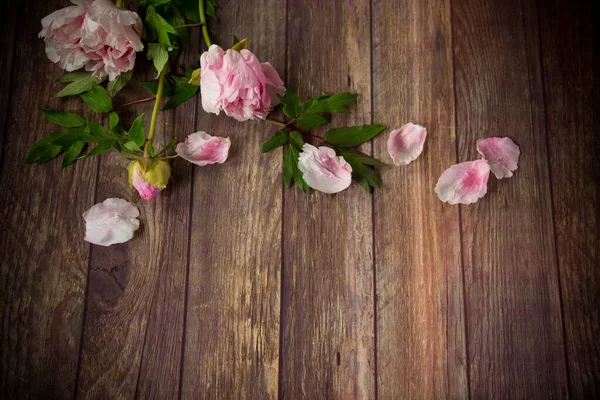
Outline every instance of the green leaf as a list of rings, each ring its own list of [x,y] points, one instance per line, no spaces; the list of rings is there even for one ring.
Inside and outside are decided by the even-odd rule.
[[[284,106],[283,111],[285,115],[291,118],[295,118],[299,116],[302,108],[302,103],[300,99],[296,93],[292,90],[288,89],[284,96],[278,96],[281,102]]]
[[[146,23],[157,36],[159,43],[165,46],[170,50],[172,49],[172,43],[169,34],[172,34],[177,36],[179,35],[176,29],[160,15],[156,11],[154,6],[147,7],[147,12],[145,20]]]
[[[44,163],[49,161],[57,156],[63,150],[62,146],[53,145],[49,145],[42,148],[36,149],[35,161],[25,161],[29,162],[33,162]]]
[[[191,98],[196,94],[199,89],[199,86],[192,85],[185,83],[186,86],[182,88],[174,95],[170,99],[160,110],[165,111],[175,107],[183,103]]]
[[[331,129],[325,133],[324,138],[326,141],[334,145],[342,147],[352,147],[357,146],[370,140],[382,132],[386,128],[382,125],[363,125],[359,126],[342,128],[335,128]]]
[[[206,0],[205,3],[205,13],[216,21],[218,20],[217,16],[216,15],[216,9],[218,5],[216,0]]]
[[[99,155],[112,147],[114,142],[110,141],[106,141],[98,144],[91,149],[85,156],[81,157],[82,158],[87,158]]]
[[[147,59],[153,61],[154,66],[157,71],[157,77],[159,76],[168,61],[169,56],[168,51],[164,48],[162,44],[156,43],[149,43],[147,53]]]
[[[106,89],[100,86],[96,83],[94,83],[91,90],[83,93],[80,96],[89,107],[94,111],[98,113],[106,113],[112,110],[112,104],[111,99]]]
[[[301,115],[296,119],[296,123],[302,128],[308,130],[320,126],[327,124],[328,120],[318,114],[310,113],[306,113]]]
[[[359,159],[354,157],[350,155],[350,156],[343,158],[348,162],[352,168],[352,175],[353,179],[360,183],[360,181],[364,179],[369,185],[375,187],[379,187],[381,183],[380,179],[372,168],[362,163]]]
[[[86,121],[83,117],[73,113],[56,110],[46,109],[42,109],[47,119],[57,125],[64,127],[76,127],[80,126],[85,125]]]
[[[199,69],[193,70],[193,71],[190,78],[188,82],[191,85],[200,86],[201,72],[201,68],[197,68]]]
[[[302,149],[304,145],[304,141],[301,134],[300,133],[296,131],[292,131],[289,135],[290,140],[291,142],[297,149],[302,150]]]
[[[74,73],[68,74],[59,79],[59,81],[64,82],[71,82],[56,94],[55,93],[54,97],[62,97],[76,95],[86,92],[92,89],[94,83],[99,84],[106,78],[100,79],[93,77],[92,72],[86,73]]]
[[[322,112],[329,113],[338,112],[347,113],[351,112],[345,107],[355,101],[357,94],[352,94],[345,92],[341,92],[330,96],[320,95],[310,100],[305,106],[305,112],[310,113],[318,113]]]
[[[156,155],[159,155],[167,151],[173,147],[177,142],[177,140],[178,139],[174,138],[166,145],[157,152]]]
[[[65,131],[59,131],[42,138],[38,141],[32,146],[28,155],[25,162],[30,163],[37,162],[42,156],[47,149],[52,146],[54,141],[59,139],[67,133],[66,129]],[[63,146],[56,146],[61,148]]]
[[[310,186],[306,183],[303,177],[302,171],[298,168],[299,154],[299,150],[294,147],[292,151],[294,172],[293,176],[296,184],[300,189],[306,192],[310,192],[311,190]],[[288,146],[293,147],[295,146]]]
[[[64,131],[65,134],[58,138],[53,141],[52,144],[61,146],[68,147],[78,141],[89,142],[97,142],[101,141],[101,140],[92,135],[83,127],[78,127],[70,129]]]
[[[154,157],[156,156],[154,148],[152,144],[152,142],[148,142],[147,146],[149,155],[150,157]]]
[[[364,164],[375,166],[387,166],[387,164],[357,150],[349,148],[339,149],[339,154],[346,159],[351,157]]]
[[[90,131],[95,137],[100,139],[103,140],[112,140],[113,138],[112,136],[107,133],[106,132],[102,126],[98,123],[97,122],[88,120],[87,122],[87,126]]]
[[[285,147],[284,153],[283,170],[284,185],[288,188],[291,186],[292,180],[297,164],[297,158],[294,158],[295,154],[297,154],[297,150],[292,146],[289,145]]]
[[[240,51],[247,48],[248,38],[244,38],[236,43],[231,47],[231,49],[239,52]]]
[[[233,46],[239,42],[240,42],[240,40],[235,34],[231,35],[233,36],[233,41],[232,46]]]
[[[107,85],[107,90],[110,97],[114,97],[123,87],[125,87],[131,78],[133,73],[133,69],[129,71],[119,74],[113,81],[109,81]]]
[[[187,19],[192,21],[198,23],[200,22],[199,11],[199,5],[197,0],[174,0],[175,7],[182,12]]]
[[[366,179],[362,178],[358,179],[360,180],[355,180],[363,189],[369,193],[373,192],[372,191],[372,188],[368,183]]]
[[[114,112],[112,112],[109,117],[109,126],[111,133],[115,129],[119,122],[119,115]]]
[[[287,143],[288,139],[288,134],[285,128],[280,130],[276,131],[274,135],[262,145],[261,149],[261,153],[266,153],[278,147],[282,146]]]
[[[168,20],[170,24],[174,27],[185,25],[186,23],[185,19],[181,11],[176,8],[170,8],[171,14]],[[189,42],[188,28],[186,27],[175,29],[180,38],[181,43],[187,46]]]
[[[134,121],[128,133],[128,138],[139,146],[143,145],[145,141],[145,134],[143,122],[143,118],[144,114],[140,114]]]
[[[141,152],[142,150],[138,144],[132,140],[129,141],[123,144],[123,147],[132,152]]]
[[[140,82],[140,86],[142,86],[146,91],[152,95],[156,96],[158,88],[158,81],[154,81],[152,82]],[[177,91],[175,85],[167,81],[165,81],[163,89],[163,97],[170,97],[174,95]]]
[[[62,165],[63,168],[68,166],[74,162],[81,153],[86,143],[82,141],[76,141],[67,148],[63,154]]]

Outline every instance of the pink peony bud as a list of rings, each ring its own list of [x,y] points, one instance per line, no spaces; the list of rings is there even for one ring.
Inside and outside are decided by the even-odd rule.
[[[335,150],[329,147],[325,146],[317,148],[309,144],[304,144],[302,153],[299,154],[298,167],[303,174],[304,181],[312,188],[319,191],[330,194],[339,192],[349,187],[352,180],[351,176],[352,168],[341,156],[336,156]]]
[[[227,115],[241,121],[258,118],[263,119],[268,115],[272,107],[279,103],[278,95],[283,95],[286,91],[283,82],[273,67],[268,63],[261,63],[253,53],[246,49],[239,51],[230,49],[225,52],[218,45],[213,45],[201,55],[201,75],[200,84],[203,109],[209,113],[219,114],[222,110]]]
[[[192,163],[200,166],[204,166],[209,164],[222,163],[227,159],[230,146],[230,142],[229,138],[214,137],[202,131],[189,135],[184,142],[178,144],[176,148],[176,153],[184,159]]]
[[[487,161],[483,160],[478,160],[453,165],[442,173],[435,188],[435,191],[441,201],[451,204],[470,204],[474,203],[484,196],[487,192],[487,184],[490,172],[490,167]]]
[[[520,149],[510,138],[506,137],[502,138],[496,137],[491,137],[477,141],[477,150],[489,164],[492,171],[498,179],[512,177],[514,172],[518,167],[518,161],[520,154]]]
[[[171,172],[169,164],[165,160],[151,159],[134,160],[129,167],[129,181],[130,187],[134,187],[138,192],[141,198],[145,200],[150,200],[156,197],[159,192],[166,188]]]
[[[395,165],[406,165],[413,161],[422,153],[427,133],[426,129],[422,126],[409,123],[397,130],[393,130],[390,134],[387,144],[388,153],[389,153]]]
[[[112,81],[120,74],[133,69],[137,51],[144,50],[139,35],[142,29],[142,23],[138,15],[134,12],[118,9],[108,0],[70,0],[76,5],[63,8],[43,18],[41,22],[43,28],[39,36],[45,39],[47,56],[52,62],[59,63],[60,67],[67,71],[72,71],[85,67],[86,71],[92,71],[95,77],[100,78],[108,77]]]

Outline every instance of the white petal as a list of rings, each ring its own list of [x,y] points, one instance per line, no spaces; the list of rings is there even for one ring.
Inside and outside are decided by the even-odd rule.
[[[133,237],[134,233],[139,227],[139,210],[131,203],[123,199],[115,198],[109,198],[102,203],[96,204],[84,213],[83,217],[86,223],[86,234],[84,240],[94,244],[105,246],[109,246],[113,244],[127,242]]]
[[[422,153],[427,133],[426,129],[422,126],[411,123],[407,123],[399,129],[391,131],[387,144],[388,152],[395,165],[406,165],[413,161]]]

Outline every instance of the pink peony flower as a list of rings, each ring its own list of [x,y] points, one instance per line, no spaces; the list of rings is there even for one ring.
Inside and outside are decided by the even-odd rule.
[[[129,181],[130,187],[134,187],[138,192],[141,198],[145,200],[150,200],[156,197],[166,186],[170,177],[171,170],[169,164],[163,160],[142,159],[134,161],[129,165]]]
[[[138,209],[131,203],[119,198],[108,198],[104,202],[95,205],[86,211],[83,215],[86,225],[86,233],[84,239],[91,243],[103,246],[109,246],[113,244],[128,242],[133,236],[135,231],[139,228],[140,223],[138,219],[139,215]]]
[[[518,167],[518,161],[520,154],[520,149],[510,138],[506,137],[502,138],[496,137],[491,137],[477,141],[477,150],[489,164],[492,171],[497,179],[512,177],[514,172]]]
[[[120,74],[133,69],[137,51],[144,50],[139,35],[142,29],[142,23],[138,15],[134,12],[118,9],[108,0],[71,0],[75,5],[58,10],[42,19],[42,30],[38,35],[45,39],[47,57],[53,62],[59,63],[60,67],[69,72],[85,67],[86,71],[92,71],[95,77],[100,78],[108,77],[112,81]]]
[[[282,81],[273,67],[268,63],[261,63],[253,53],[246,49],[239,51],[230,49],[225,52],[218,45],[213,45],[201,55],[201,77],[200,84],[203,109],[209,113],[219,114],[221,110],[227,115],[241,121],[258,118],[263,119],[268,115],[272,107],[279,103],[278,95],[283,95],[286,91]]]
[[[202,131],[189,135],[184,142],[178,144],[176,148],[176,153],[184,159],[192,163],[200,166],[204,166],[209,164],[222,163],[227,159],[230,146],[230,142],[229,138],[214,137]]]
[[[397,130],[393,130],[390,134],[387,144],[388,153],[389,153],[395,165],[406,165],[412,162],[422,153],[427,133],[426,129],[422,126],[409,123]]]
[[[451,204],[469,204],[474,203],[484,196],[487,192],[487,184],[490,172],[490,167],[487,161],[483,160],[477,160],[453,165],[445,171],[440,177],[435,188],[437,194],[441,201]]]
[[[302,152],[299,157],[298,166],[303,175],[305,182],[312,188],[319,191],[330,194],[339,192],[349,187],[352,180],[351,176],[352,168],[341,156],[336,156],[335,150],[329,147],[324,146],[317,148],[309,144],[304,144]]]

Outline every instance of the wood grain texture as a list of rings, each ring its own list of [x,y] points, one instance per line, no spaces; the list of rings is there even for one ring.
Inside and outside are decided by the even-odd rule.
[[[0,166],[2,162],[3,150],[2,152],[5,134],[8,127],[8,121],[7,117],[9,112],[10,100],[10,90],[6,90],[11,88],[10,83],[13,75],[13,71],[16,49],[17,25],[15,22],[17,18],[17,11],[18,7],[16,2],[8,2],[3,8],[0,14],[0,24],[1,28],[0,45],[2,49],[2,57],[0,57],[0,75],[5,81],[5,89],[0,92]]]
[[[96,203],[111,197],[120,197],[135,202],[140,211],[141,226],[133,240],[127,243],[106,247],[94,246],[91,254],[87,308],[79,379],[78,398],[147,398],[166,399],[177,398],[180,386],[182,341],[183,337],[186,270],[188,252],[191,185],[191,165],[182,159],[176,159],[171,162],[172,176],[167,188],[151,201],[144,201],[128,186],[127,161],[114,151],[101,156]],[[197,96],[177,108],[159,114],[154,143],[157,150],[176,136],[181,141],[194,130],[197,101]],[[147,133],[153,105],[152,101],[120,112],[124,126],[129,127],[134,118],[141,113],[145,113],[144,121]],[[114,102],[120,104],[148,96],[134,81],[133,87],[125,89]],[[189,50],[180,62],[191,66],[197,58],[198,44],[196,31]],[[146,81],[157,75],[150,65],[138,59],[138,68],[145,72]]]
[[[229,137],[232,143],[227,163],[194,168],[194,187],[192,207],[192,232],[190,252],[188,294],[182,396],[186,398],[266,399],[277,397],[281,245],[281,157],[275,152],[264,155],[260,153],[261,144],[275,131],[272,126],[263,122],[238,122],[224,115],[210,115],[200,109],[196,128],[217,136]],[[271,0],[220,1],[219,13],[220,23],[215,26],[216,36],[213,41],[226,48],[231,45],[232,32],[241,38],[248,37],[250,50],[263,62],[270,62],[283,77],[285,54],[285,2]]]
[[[449,1],[426,1],[408,0],[399,5],[396,1],[374,1],[373,9],[373,120],[395,130],[410,121],[426,126],[428,134],[424,152],[419,159],[407,166],[394,167],[387,151],[387,133],[374,140],[374,156],[392,164],[381,172],[385,187],[375,192],[375,232],[377,315],[377,375],[379,397],[387,399],[416,398],[464,398],[468,396],[459,219],[458,208],[441,203],[433,191],[439,175],[450,165],[456,163],[456,151],[450,10]]]
[[[282,292],[282,328],[280,386],[280,397],[286,399],[304,398],[353,399],[375,398],[374,311],[372,237],[372,197],[356,184],[334,198],[319,192],[307,194],[296,189],[284,190],[284,234]],[[288,87],[297,90],[301,98],[306,99],[321,92],[330,93],[347,91],[359,93],[357,106],[353,106],[353,115],[332,115],[330,127],[352,126],[371,122],[370,79],[370,2],[365,0],[338,2],[321,2],[317,5],[308,2],[291,0],[288,5]],[[365,145],[365,150],[370,153],[370,145]],[[325,130],[315,131],[322,136]]]
[[[453,4],[454,45],[458,151],[459,161],[477,160],[476,141],[481,138],[496,136],[510,136],[521,148],[519,167],[512,179],[497,180],[491,175],[486,197],[474,205],[461,207],[462,243],[465,274],[465,297],[470,389],[472,397],[563,398],[568,396],[553,229],[540,73],[539,42],[534,34],[538,29],[534,1],[516,1],[458,1]]]
[[[10,113],[6,118],[7,131],[4,146],[0,198],[0,214],[2,221],[0,248],[0,398],[72,398],[74,393],[77,358],[79,352],[84,295],[89,251],[89,245],[82,240],[84,231],[81,215],[93,202],[97,160],[82,160],[67,169],[61,169],[60,158],[42,166],[23,163],[31,145],[44,136],[62,129],[46,121],[41,111],[42,107],[82,111],[78,101],[50,99],[63,86],[55,82],[63,71],[46,59],[43,42],[37,38],[40,19],[61,6],[61,1],[51,1],[38,4],[34,1],[26,1],[18,6],[32,11],[19,14],[16,62],[10,93]]]
[[[558,0],[546,2],[540,10],[540,16],[548,140],[550,160],[550,172],[554,205],[555,228],[562,293],[568,367],[572,398],[597,398],[600,394],[600,269],[600,244],[598,235],[600,190],[599,140],[593,129],[593,103],[593,90],[594,86],[593,65],[593,28],[591,3],[583,2],[568,2]]]

